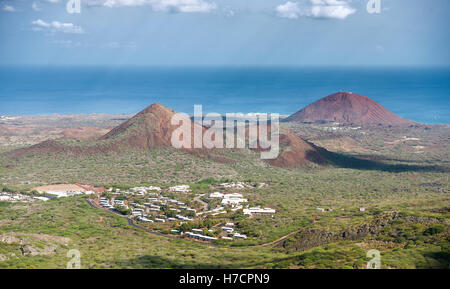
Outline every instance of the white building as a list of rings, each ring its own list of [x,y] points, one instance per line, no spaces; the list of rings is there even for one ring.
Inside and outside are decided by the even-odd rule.
[[[224,196],[224,194],[219,192],[214,192],[210,194],[209,197],[212,198],[223,198]]]
[[[239,193],[228,193],[230,194],[225,194],[224,193],[223,198],[228,199],[236,199],[243,198],[243,195]]]
[[[274,209],[269,208],[251,207],[252,208],[244,209],[243,212],[245,215],[260,214],[272,214],[276,213],[276,210]]]
[[[222,230],[228,232],[229,233],[233,233],[234,229],[231,227],[227,227],[225,226],[221,228]]]
[[[236,238],[243,239],[247,239],[247,236],[243,234],[237,233],[235,233],[234,236]]]
[[[223,183],[219,185],[225,188],[244,188],[246,186],[245,183],[239,182],[235,182],[237,183]]]
[[[190,186],[188,185],[177,185],[179,186],[174,186],[169,188],[169,191],[176,192],[190,192]]]
[[[228,205],[235,206],[241,204],[239,203],[244,203],[248,202],[248,200],[243,198],[224,198],[221,203],[223,206]]]
[[[176,215],[176,218],[184,221],[192,221],[193,219],[180,215]]]
[[[150,186],[148,187],[135,187],[130,189],[130,190],[138,192],[137,191],[147,192],[148,191],[159,191],[162,189],[159,187]]]
[[[56,198],[67,197],[71,196],[80,195],[84,193],[80,191],[78,192],[67,192],[53,191],[49,191],[48,190],[47,195],[58,197]]]
[[[38,197],[36,196],[32,198],[43,201],[47,201],[50,199],[46,197]]]
[[[140,221],[145,222],[149,222],[153,223],[155,221],[146,218],[144,217],[139,216],[138,219]]]

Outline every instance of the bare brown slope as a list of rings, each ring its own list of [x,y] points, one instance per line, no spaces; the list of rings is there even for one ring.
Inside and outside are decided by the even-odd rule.
[[[129,120],[114,128],[107,133],[91,143],[84,145],[73,144],[69,145],[57,140],[50,140],[25,148],[19,149],[9,153],[10,157],[15,158],[31,154],[64,152],[74,155],[86,155],[113,152],[111,151],[119,152],[124,150],[137,149],[143,149],[170,146],[170,135],[174,128],[170,124],[170,119],[176,113],[165,106],[158,104],[153,104],[137,114]]]
[[[126,143],[131,146],[141,148],[149,148],[169,146],[171,145],[170,137],[173,131],[177,127],[170,124],[171,119],[176,112],[160,104],[152,104],[152,105],[143,110],[127,121],[114,128],[99,140],[114,140]]]
[[[347,124],[376,125],[380,124],[385,125],[412,125],[417,123],[398,116],[386,109],[378,103],[368,97],[348,92],[339,92],[323,98],[309,105],[297,112],[287,118],[286,121],[301,122],[317,122],[321,121],[345,123]]]
[[[144,149],[151,149],[160,147],[172,147],[171,137],[174,131],[180,125],[172,125],[171,121],[176,112],[166,106],[159,104],[152,104],[129,120],[111,130],[110,132],[103,136],[100,140],[110,140],[127,148]],[[220,155],[219,151],[215,149],[191,149],[183,148],[182,150],[199,157],[223,163],[232,163],[234,161]],[[190,131],[191,135],[191,144],[194,145],[194,132],[195,128],[200,128],[203,134],[207,129],[189,120]]]
[[[125,152],[129,150],[148,150],[167,147],[172,147],[171,140],[173,131],[178,128],[178,125],[172,125],[171,120],[176,112],[160,104],[153,104],[143,110],[127,121],[114,128],[106,134],[102,136],[97,140],[87,144],[66,144],[57,140],[46,141],[29,147],[16,150],[7,154],[12,158],[16,158],[31,154],[48,153],[58,153],[62,152],[74,156],[82,156],[114,152],[118,153]],[[199,157],[224,163],[229,163],[234,161],[222,156],[217,150],[197,149],[187,149],[183,148],[182,150]],[[199,127],[203,132],[207,129],[188,119],[191,129],[191,143],[194,144],[194,127]]]
[[[303,167],[307,167],[313,164],[322,165],[328,162],[326,155],[326,150],[318,147],[313,144],[306,141],[296,135],[290,130],[286,128],[280,127],[280,134],[279,138],[280,146],[280,152],[278,158],[271,160],[267,160],[267,163],[274,166],[290,168]]]
[[[17,158],[26,155],[44,153],[64,153],[75,156],[90,155],[113,152],[120,153],[127,150],[150,150],[155,148],[172,147],[171,142],[171,138],[173,131],[179,127],[171,124],[171,119],[176,112],[160,104],[153,104],[136,115],[127,121],[116,127],[96,141],[82,145],[73,144],[69,145],[55,140],[46,141],[33,146],[21,149],[8,153],[10,157]],[[281,167],[302,167],[311,166],[312,163],[319,164],[323,164],[328,161],[324,154],[325,150],[317,147],[312,144],[305,141],[286,128],[280,127],[280,155],[275,159],[266,161],[271,165]],[[207,159],[224,163],[231,163],[235,161],[228,158],[223,157],[221,149],[203,149],[182,149],[185,151],[196,156]],[[193,135],[194,127],[199,125],[189,120],[191,127],[191,143],[193,144]],[[205,132],[207,128],[201,127],[202,131]],[[268,131],[270,135],[270,125]]]

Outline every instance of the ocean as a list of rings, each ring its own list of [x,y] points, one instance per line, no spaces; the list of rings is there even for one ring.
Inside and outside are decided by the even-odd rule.
[[[97,113],[136,113],[153,103],[160,103],[180,112],[193,113],[193,104],[203,104],[203,112],[225,113],[230,112],[273,112],[288,115],[325,96],[340,91],[348,91],[370,97],[401,117],[428,124],[445,123],[450,124],[450,68],[336,68],[247,67],[71,67],[0,67],[0,115],[19,115]]]

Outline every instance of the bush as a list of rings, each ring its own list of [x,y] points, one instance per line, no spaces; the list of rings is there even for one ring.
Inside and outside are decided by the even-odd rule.
[[[115,207],[117,211],[123,215],[130,215],[131,213],[131,209],[127,208],[123,206],[117,206]]]
[[[445,227],[442,225],[438,224],[428,228],[423,232],[423,235],[427,236],[429,235],[433,235],[441,233],[445,230]]]

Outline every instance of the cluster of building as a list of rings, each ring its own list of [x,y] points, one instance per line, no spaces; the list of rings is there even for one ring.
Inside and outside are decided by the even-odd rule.
[[[328,209],[317,207],[319,208],[316,208],[317,211],[322,212],[331,212],[334,210],[331,208],[326,208]],[[360,212],[365,212],[366,210],[366,209],[362,207],[357,210]],[[340,209],[343,210],[345,209]]]
[[[214,192],[209,195],[210,198],[220,198],[222,199],[221,203],[223,207],[230,206],[234,210],[243,209],[243,213],[246,215],[261,214],[275,214],[276,210],[271,208],[251,207],[248,206],[244,208],[242,204],[249,202],[246,198],[243,198],[243,195],[239,193],[228,193]]]
[[[200,233],[194,233],[193,231],[196,229],[193,229],[192,232],[186,232],[185,235],[188,237],[200,240],[207,241],[214,241],[218,239],[219,238],[207,236]],[[202,229],[201,231],[203,232]]]
[[[181,201],[174,198],[174,192],[181,193],[191,192],[189,185],[178,185],[163,189],[159,187],[152,186],[146,187],[136,187],[122,192],[117,188],[113,193],[113,188],[109,189],[113,196],[111,202],[105,198],[100,198],[100,205],[109,209],[113,209],[118,206],[131,209],[131,217],[140,222],[153,223],[158,223],[177,222],[180,226],[184,222],[194,221],[194,219],[206,214],[214,216],[232,211],[242,210],[245,215],[262,214],[273,214],[277,211],[271,208],[251,207],[248,204],[248,199],[244,197],[242,193],[236,192],[214,192],[207,195],[210,199],[219,199],[221,205],[206,211],[206,209],[199,211],[186,205],[185,201]],[[188,232],[181,232],[169,224],[171,234],[176,234],[183,235],[189,238],[205,241],[213,241],[219,239],[231,240],[238,239],[247,239],[246,235],[236,231],[234,223],[226,223],[221,228],[221,232],[213,237],[213,230],[208,230],[210,233],[204,233],[206,229],[197,228],[193,229]],[[220,185],[223,188],[240,188],[255,187],[255,186],[240,182],[234,183],[224,183]],[[114,197],[114,195],[144,196],[144,198],[135,199],[132,201],[125,202]],[[204,195],[197,195],[198,198]]]
[[[93,191],[83,191],[79,190],[81,191],[74,191],[70,192],[62,191],[47,191],[46,195],[52,197],[62,198],[63,197],[68,197],[80,195],[86,194],[85,195],[95,194],[95,192]]]
[[[116,189],[110,188],[109,187],[108,192],[121,193],[129,195],[145,196],[146,195],[153,195],[157,196],[159,192],[166,191],[182,193],[186,193],[191,191],[189,185],[179,185],[171,187],[170,187],[166,189],[161,189],[163,188],[155,186],[141,187],[134,187],[122,192],[120,189]]]
[[[178,200],[163,196],[159,195],[152,195],[152,197],[148,198],[146,203],[142,205],[135,203],[131,203],[132,211],[132,216],[136,216],[138,221],[147,222],[157,222],[164,223],[168,221],[175,221],[179,220],[184,221],[193,221],[193,219],[186,215],[196,215],[196,209],[188,207],[185,203]],[[176,214],[175,217],[169,217],[164,214],[163,209],[165,206],[168,210],[173,212]]]
[[[204,241],[214,241],[220,239],[228,240],[239,239],[247,239],[247,236],[245,234],[241,234],[234,229],[234,223],[226,223],[224,227],[223,225],[221,228],[223,232],[219,236],[215,237],[205,235],[203,229],[193,229],[190,231],[185,233],[181,232],[178,230],[171,230],[171,233],[176,234],[184,235],[190,238],[196,239]],[[209,228],[208,232],[213,232],[213,230]]]
[[[234,182],[232,183],[223,183],[219,184],[219,187],[226,188],[240,189],[249,188],[254,188],[254,186],[250,184],[242,182]]]
[[[50,199],[46,197],[36,196],[31,196],[23,194],[6,192],[0,192],[0,201],[7,202],[20,202],[27,203],[37,201],[35,200],[46,201]]]
[[[357,126],[359,127],[347,126],[340,126],[340,123],[333,123],[331,127],[327,126],[323,127],[322,129],[328,132],[339,131],[357,130],[361,129],[363,127]]]
[[[148,187],[136,187],[129,189],[132,191],[145,194],[149,192],[150,191],[161,191],[161,188],[159,187],[154,186],[150,186]]]
[[[112,205],[109,200],[105,198],[101,198],[99,201],[99,204],[103,207],[105,208],[114,210],[115,208],[116,207]]]
[[[245,198],[243,198],[243,195],[239,193],[230,193],[226,194],[218,192],[214,192],[209,195],[210,198],[220,198],[222,199],[221,203],[223,207],[229,205],[233,207],[239,206],[239,205],[243,203],[247,203],[249,201]]]
[[[262,208],[258,206],[259,207],[252,207],[243,209],[243,214],[247,215],[260,214],[275,214],[276,212],[276,210],[271,208]]]
[[[224,208],[225,207],[218,207],[211,210],[198,212],[197,211],[196,215],[199,216],[206,214],[211,214],[211,216],[215,216],[221,214],[225,214],[226,212]],[[232,210],[236,211],[239,208],[232,208]]]
[[[168,190],[174,192],[179,192],[186,193],[191,191],[189,185],[179,185],[177,186],[169,187]]]
[[[235,232],[234,223],[226,223],[224,227],[223,225],[221,228],[224,232],[228,234],[228,236],[222,236],[223,239],[232,240],[233,240],[233,237],[239,239],[247,239],[247,236],[236,231]]]

